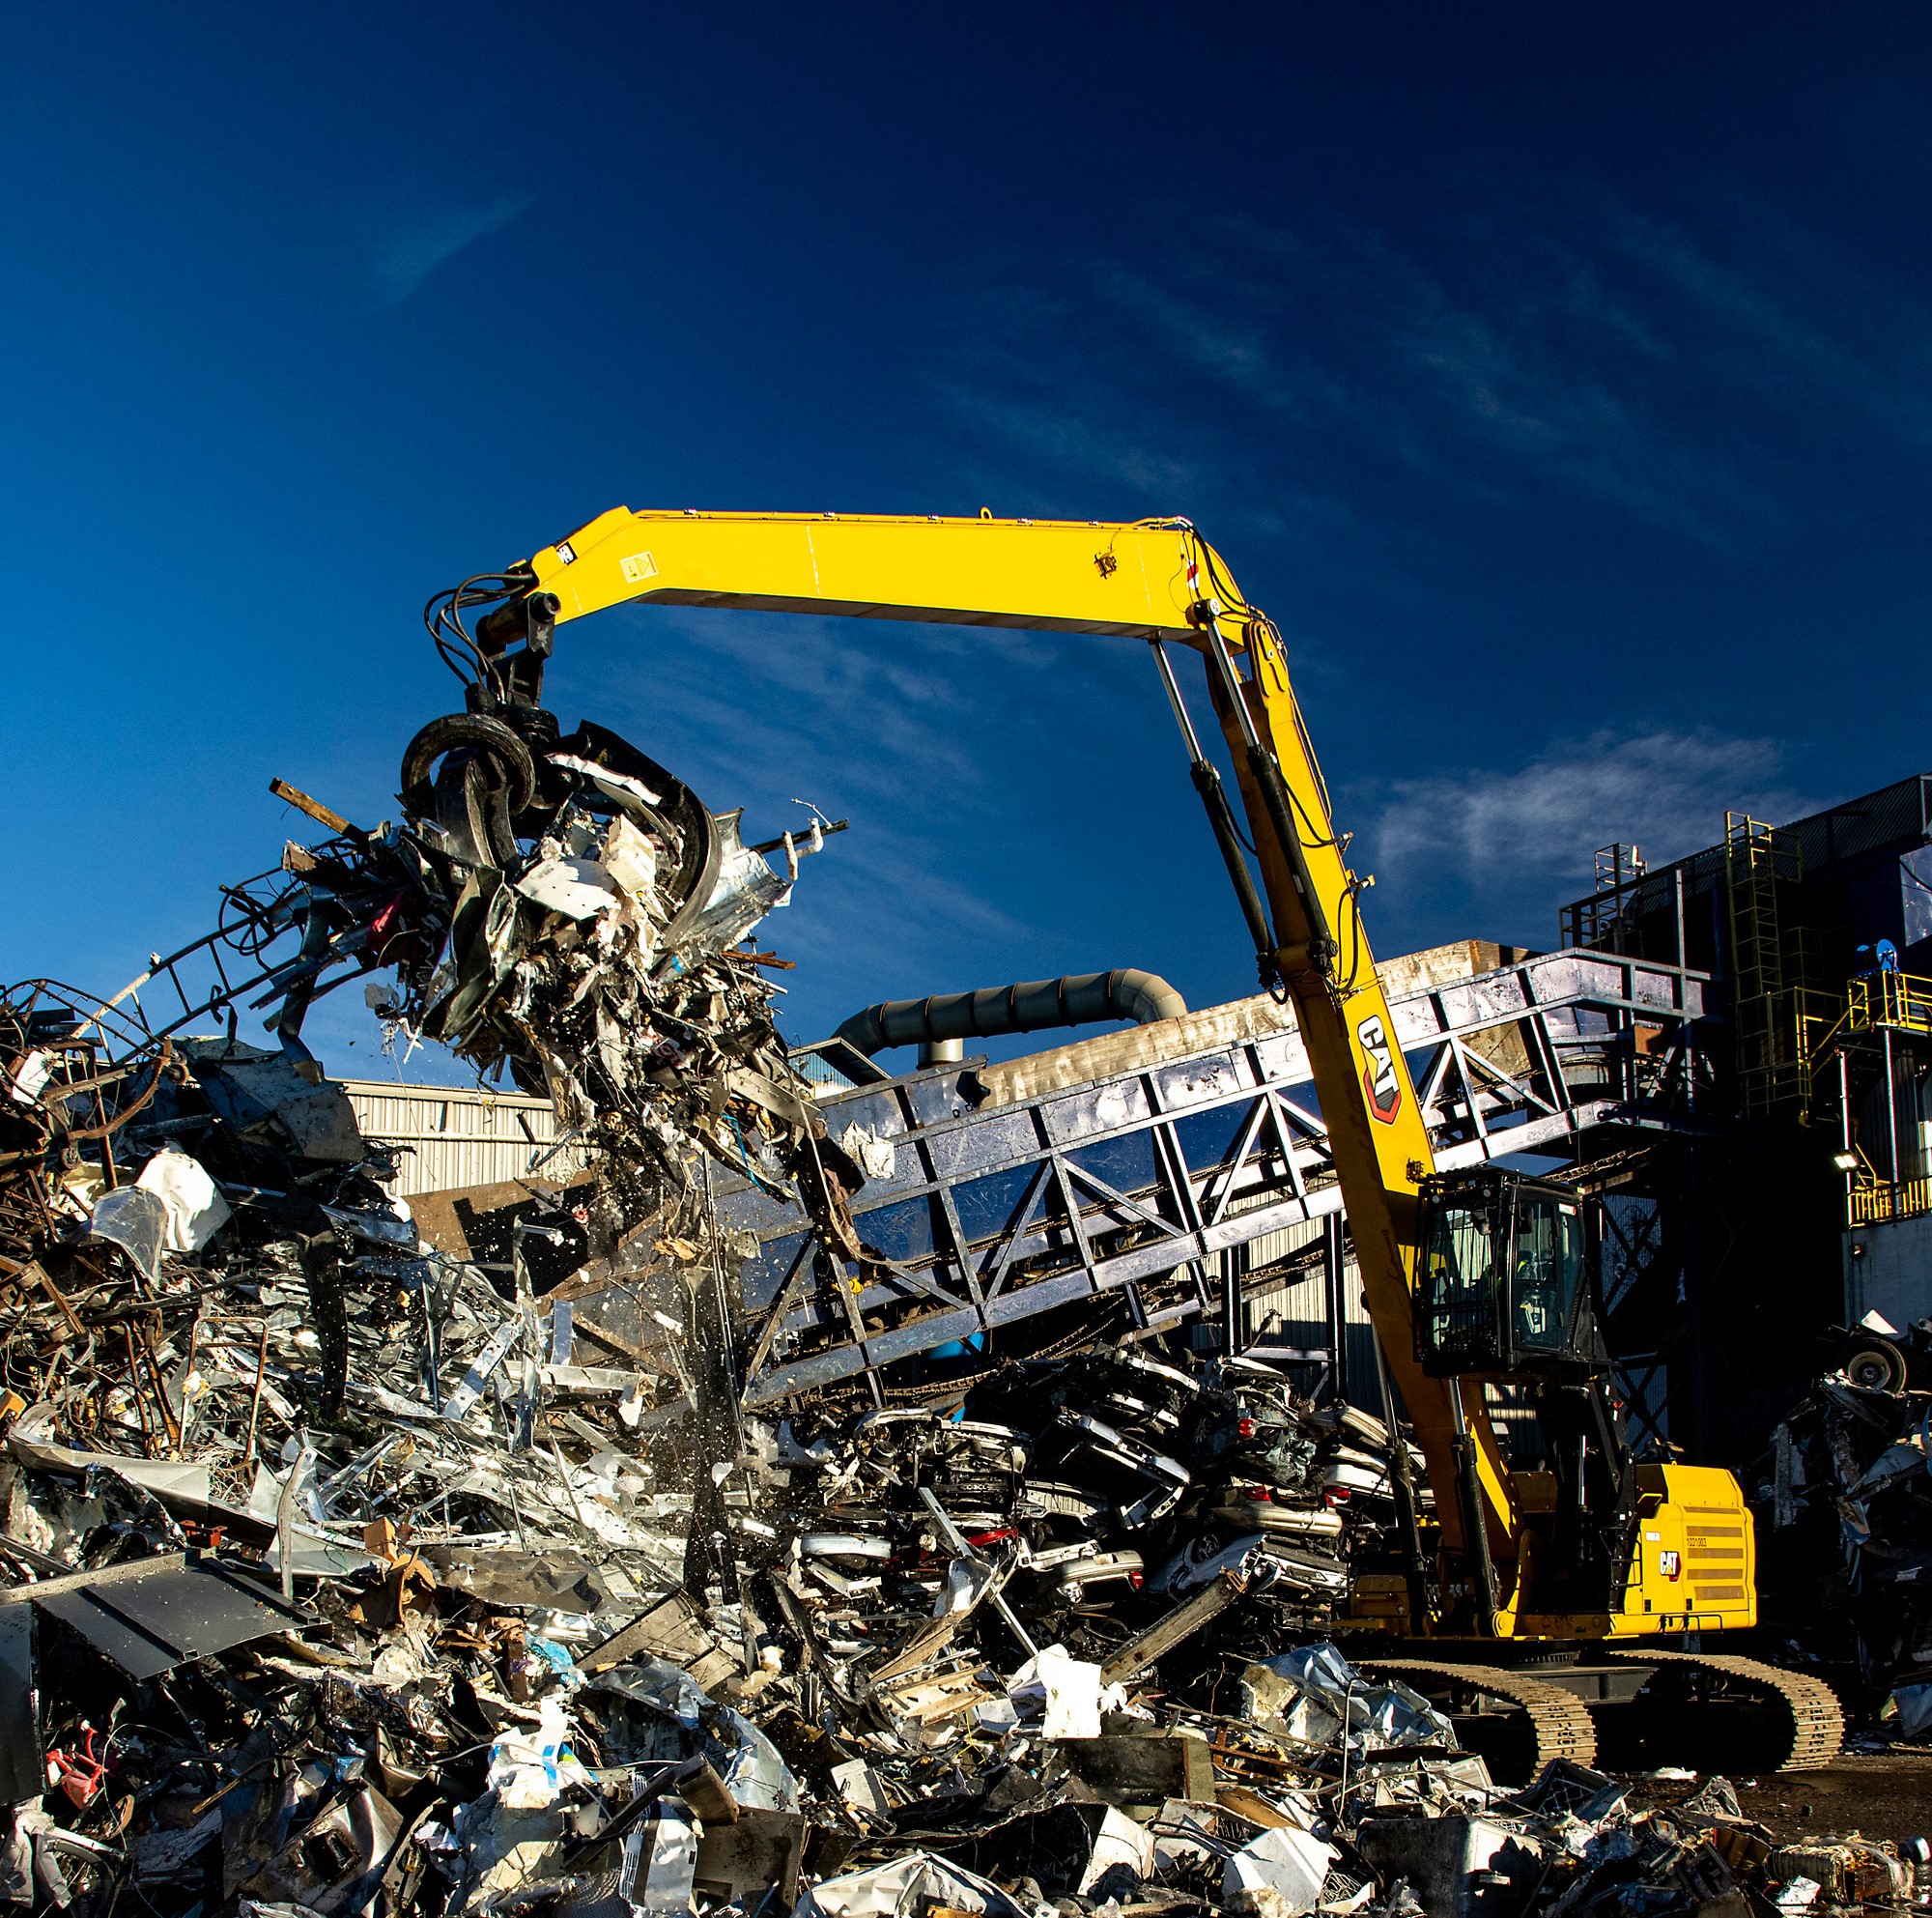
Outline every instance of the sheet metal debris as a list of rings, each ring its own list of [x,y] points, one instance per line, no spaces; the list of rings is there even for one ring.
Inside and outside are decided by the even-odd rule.
[[[84,1572],[47,1577],[0,1592],[0,1605],[30,1603],[42,1616],[59,1620],[134,1679],[152,1678],[191,1658],[204,1656],[313,1622],[314,1614],[287,1603],[233,1567],[200,1554],[154,1555]]]
[[[1883,1730],[1909,1741],[1932,1739],[1932,1391],[1860,1385],[1843,1370],[1822,1378],[1775,1431],[1770,1454],[1760,1463],[1757,1519],[1791,1598],[1789,1626],[1799,1643],[1818,1661],[1840,1668],[1844,1686],[1883,1710]]]

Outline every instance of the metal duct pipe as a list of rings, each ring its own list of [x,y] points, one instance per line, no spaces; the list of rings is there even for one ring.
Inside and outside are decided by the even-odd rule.
[[[1186,1014],[1185,998],[1163,979],[1139,968],[1109,971],[869,1006],[842,1023],[836,1036],[869,1056],[887,1048],[915,1044],[934,1049],[950,1042],[1122,1019],[1144,1024]]]

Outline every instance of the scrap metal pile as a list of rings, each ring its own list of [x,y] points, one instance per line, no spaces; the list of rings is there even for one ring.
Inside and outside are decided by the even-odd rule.
[[[1794,1621],[1816,1656],[1856,1668],[1857,1678],[1876,1705],[1885,1703],[1884,1729],[1910,1740],[1932,1736],[1932,1390],[1908,1388],[1908,1362],[1916,1373],[1932,1360],[1932,1326],[1920,1326],[1909,1337],[1867,1336],[1847,1369],[1822,1379],[1777,1428],[1760,1490],[1759,1521],[1773,1549],[1789,1567],[1801,1604]],[[1875,1371],[1863,1359],[1874,1348],[1884,1353],[1886,1384],[1854,1382]]]
[[[221,1042],[189,1045],[117,1141],[119,1182],[21,1262],[5,1307],[9,1370],[0,1750],[11,1803],[0,1901],[99,1918],[125,1908],[182,1918],[471,1912],[933,1918],[1153,1918],[1153,1913],[1736,1914],[1775,1884],[1783,1909],[1852,1909],[1908,1900],[1914,1863],[1864,1842],[1777,1849],[1719,1779],[1672,1809],[1643,1809],[1610,1777],[1557,1761],[1527,1788],[1502,1786],[1418,1693],[1352,1668],[1318,1632],[1347,1546],[1382,1523],[1373,1421],[1309,1406],[1255,1362],[1194,1369],[1115,1347],[994,1370],[949,1402],[743,1422],[733,1454],[713,1458],[687,1365],[695,1291],[675,1335],[631,1281],[606,1283],[556,1243],[592,1188],[541,1191],[509,1211],[506,1259],[464,1258],[430,1244],[441,1208],[387,1201],[337,1089]],[[694,1557],[711,1479],[722,1528]]]
[[[1385,1523],[1375,1423],[1344,1408],[1317,1414],[1259,1363],[1195,1372],[1123,1350],[992,1370],[956,1403],[738,1421],[724,1455],[704,1412],[696,1343],[715,1269],[696,1238],[618,1277],[587,1252],[600,1182],[528,1193],[504,1215],[497,1260],[476,1251],[492,1220],[468,1217],[464,1257],[433,1244],[446,1209],[389,1200],[390,1153],[363,1141],[341,1088],[229,1038],[174,1043],[86,1158],[62,1121],[112,1098],[74,1013],[34,988],[14,996],[4,1069],[46,1215],[10,1248],[5,1556],[19,1581],[0,1595],[0,1641],[14,1669],[8,1746],[22,1899],[103,1909],[129,1887],[151,1907],[522,1908],[617,1897],[652,1909],[794,1894],[807,1864],[947,1853],[1021,1815],[1039,1828],[1035,1881],[1078,1893],[1114,1787],[1199,1797],[1194,1868],[1276,1826],[1282,1786],[1320,1774],[1344,1718],[1361,1719],[1357,1746],[1446,1742],[1447,1729],[1413,1693],[1359,1682],[1330,1655],[1278,1653],[1328,1615],[1349,1532]],[[1114,1814],[1108,1857],[1155,1875],[1137,1824]],[[1186,1693],[1188,1742],[1162,1736],[1146,1702]],[[1255,1685],[1283,1729],[1257,1732]]]
[[[32,982],[0,1002],[0,1334],[5,1340],[0,1751],[13,1824],[0,1830],[0,1901],[92,1918],[650,1912],[1146,1917],[1156,1911],[1635,1914],[1736,1909],[1778,1862],[1718,1787],[1669,1813],[1639,1812],[1608,1778],[1557,1762],[1527,1789],[1500,1787],[1420,1694],[1350,1666],[1323,1637],[1353,1550],[1388,1550],[1400,1438],[1349,1407],[1312,1408],[1268,1367],[1122,1343],[943,1376],[905,1403],[820,1399],[751,1417],[732,1388],[739,1360],[764,1333],[734,1290],[740,1246],[710,1203],[716,1165],[796,1199],[857,1273],[884,1263],[851,1225],[868,1142],[829,1138],[773,1027],[768,956],[743,945],[822,835],[752,848],[664,769],[595,726],[564,737],[483,648],[472,708],[425,728],[404,757],[401,821],[367,832],[295,794],[330,835],[227,898],[221,929],[136,984],[180,992],[178,1017]],[[308,1004],[353,979],[390,1027],[550,1096],[589,1171],[498,1203],[391,1199],[395,1153],[369,1140],[299,1039]],[[1904,1894],[1910,1867],[1867,1846],[1831,1878],[1782,1872],[1827,1905]],[[272,1050],[239,1039],[240,1013],[267,1011]],[[216,984],[184,985],[194,953]]]

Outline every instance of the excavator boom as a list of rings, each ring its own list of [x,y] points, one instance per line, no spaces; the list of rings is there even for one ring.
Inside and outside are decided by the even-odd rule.
[[[1424,1365],[1415,1307],[1423,1188],[1436,1194],[1429,1135],[1357,907],[1360,892],[1297,706],[1279,632],[1239,591],[1226,563],[1185,519],[1106,522],[630,510],[617,507],[500,575],[468,583],[449,596],[451,607],[495,605],[470,636],[458,619],[453,629],[480,666],[479,696],[503,707],[535,706],[555,625],[631,601],[1010,627],[1138,639],[1151,644],[1253,938],[1264,984],[1293,1002],[1313,1072],[1378,1342],[1422,1449],[1439,1530],[1439,1589],[1429,1595],[1420,1549],[1412,1548],[1405,1599],[1384,1607],[1385,1630],[1601,1637],[1656,1629],[1644,1550],[1635,1547],[1589,1616],[1553,1616],[1531,1605],[1526,1580],[1540,1543],[1559,1535],[1526,1514],[1493,1433],[1480,1378],[1463,1396],[1465,1366]],[[1257,890],[1214,764],[1201,745],[1166,649],[1176,644],[1202,654],[1215,715],[1233,760],[1262,880]],[[1716,1473],[1695,1474],[1703,1511],[1743,1510],[1734,1480]],[[1657,1474],[1688,1470],[1650,1467],[1649,1512],[1677,1496]],[[1615,1417],[1600,1403],[1594,1421],[1572,1419],[1585,1448]],[[1703,1625],[1749,1622],[1747,1590],[1729,1616],[1701,1617]],[[1621,1496],[1634,1529],[1636,1498],[1626,1475]],[[1500,1298],[1517,1282],[1507,1272],[1491,1282]]]
[[[1186,527],[1175,520],[1133,524],[882,516],[632,511],[620,506],[534,556],[528,564],[536,588],[556,595],[558,622],[632,600],[1149,638],[1191,636]]]
[[[1455,1483],[1457,1444],[1468,1422],[1478,1426],[1495,1523],[1508,1526],[1503,1464],[1484,1416],[1458,1421],[1451,1388],[1424,1377],[1413,1360],[1408,1276],[1414,1262],[1417,1184],[1433,1167],[1428,1137],[1357,907],[1357,884],[1330,818],[1327,793],[1300,720],[1278,634],[1241,599],[1226,563],[1185,520],[1119,523],[804,514],[636,512],[618,507],[527,561],[533,591],[553,595],[556,623],[627,602],[709,606],[1036,629],[1177,643],[1202,652],[1255,836],[1273,931],[1265,958],[1294,1006],[1321,1099],[1371,1313],[1435,1484]],[[1460,1506],[1439,1501],[1451,1549],[1461,1548]],[[1270,806],[1270,772],[1285,803]]]

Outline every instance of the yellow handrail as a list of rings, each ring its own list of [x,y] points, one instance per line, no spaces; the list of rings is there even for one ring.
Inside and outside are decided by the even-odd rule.
[[[1883,970],[1858,977],[1849,982],[1846,1023],[1850,1030],[1875,1030],[1887,1027],[1932,1036],[1932,980]]]
[[[1872,1224],[1932,1212],[1932,1177],[1902,1181],[1897,1185],[1895,1203],[1893,1188],[1888,1185],[1852,1188],[1849,1193],[1849,1223],[1855,1225]]]

